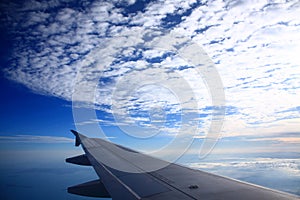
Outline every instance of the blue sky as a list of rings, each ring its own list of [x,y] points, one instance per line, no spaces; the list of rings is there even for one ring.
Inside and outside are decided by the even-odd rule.
[[[61,130],[67,130],[73,127],[73,122],[71,104],[63,100],[53,97],[43,96],[32,92],[27,88],[19,84],[6,80],[2,74],[1,83],[1,90],[3,93],[1,100],[1,135],[8,135],[24,134],[33,135],[45,135],[62,136],[65,132]]]
[[[0,100],[0,141],[3,153],[25,150],[32,153],[38,148],[46,148],[49,154],[57,147],[66,150],[64,156],[74,153],[71,149],[73,135],[69,134],[69,129],[76,129],[91,137],[105,137],[111,141],[173,161],[184,155],[198,155],[201,148],[211,150],[213,154],[237,155],[249,158],[248,154],[263,155],[266,159],[275,155],[283,155],[294,169],[292,177],[299,181],[299,163],[295,156],[299,158],[300,137],[299,133],[300,115],[300,77],[299,62],[300,40],[299,1],[198,1],[194,0],[154,1],[142,0],[84,1],[76,2],[71,0],[51,1],[15,1],[0,2],[0,68],[0,87],[2,94]],[[194,163],[206,161],[194,156]],[[249,167],[253,167],[250,161]]]

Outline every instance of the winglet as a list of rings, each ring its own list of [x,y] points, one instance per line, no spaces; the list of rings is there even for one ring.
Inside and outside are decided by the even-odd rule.
[[[78,132],[74,130],[70,130],[75,136],[76,137],[75,142],[75,146],[79,146],[81,143],[80,139],[79,134]]]

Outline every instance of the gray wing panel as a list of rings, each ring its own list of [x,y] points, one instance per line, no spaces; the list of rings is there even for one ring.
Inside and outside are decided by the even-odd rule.
[[[223,199],[239,199],[250,200],[257,199],[268,200],[279,199],[283,200],[292,199],[299,199],[297,197],[269,189],[212,174],[197,170],[192,169],[175,164],[171,164],[166,162],[111,143],[100,139],[88,138],[79,134],[81,144],[88,158],[107,190],[114,200],[132,200],[136,199],[159,200],[174,200],[179,199],[183,200],[200,199],[210,200]],[[165,164],[164,168],[149,172],[149,170]]]
[[[144,171],[137,163],[139,162],[143,162],[143,158],[149,165],[157,160],[153,158],[128,149],[127,148],[118,146],[100,139],[87,138],[81,135],[81,143],[86,154],[92,165],[111,196],[115,200],[149,199],[153,196],[161,194],[164,194],[173,199],[177,198],[183,200],[189,200],[193,199],[153,176],[153,175]],[[121,170],[113,168],[112,166],[122,166]],[[156,163],[165,161],[158,160]]]

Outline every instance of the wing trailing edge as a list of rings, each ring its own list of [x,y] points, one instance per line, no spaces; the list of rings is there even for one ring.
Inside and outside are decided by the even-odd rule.
[[[88,182],[82,184],[76,185],[68,188],[68,193],[84,196],[92,197],[105,198],[111,198],[110,194],[109,194],[104,185],[100,180],[96,180]]]
[[[84,154],[82,155],[81,155],[69,158],[66,159],[66,162],[69,163],[80,165],[87,166],[91,166],[91,164],[86,155]]]

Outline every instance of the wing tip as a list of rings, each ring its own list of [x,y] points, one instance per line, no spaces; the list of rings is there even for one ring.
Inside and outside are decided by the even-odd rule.
[[[70,129],[70,130],[75,136],[79,134],[78,132],[72,129]]]
[[[71,129],[70,131],[75,135],[75,146],[79,146],[81,143],[79,135],[80,134],[76,131]]]

